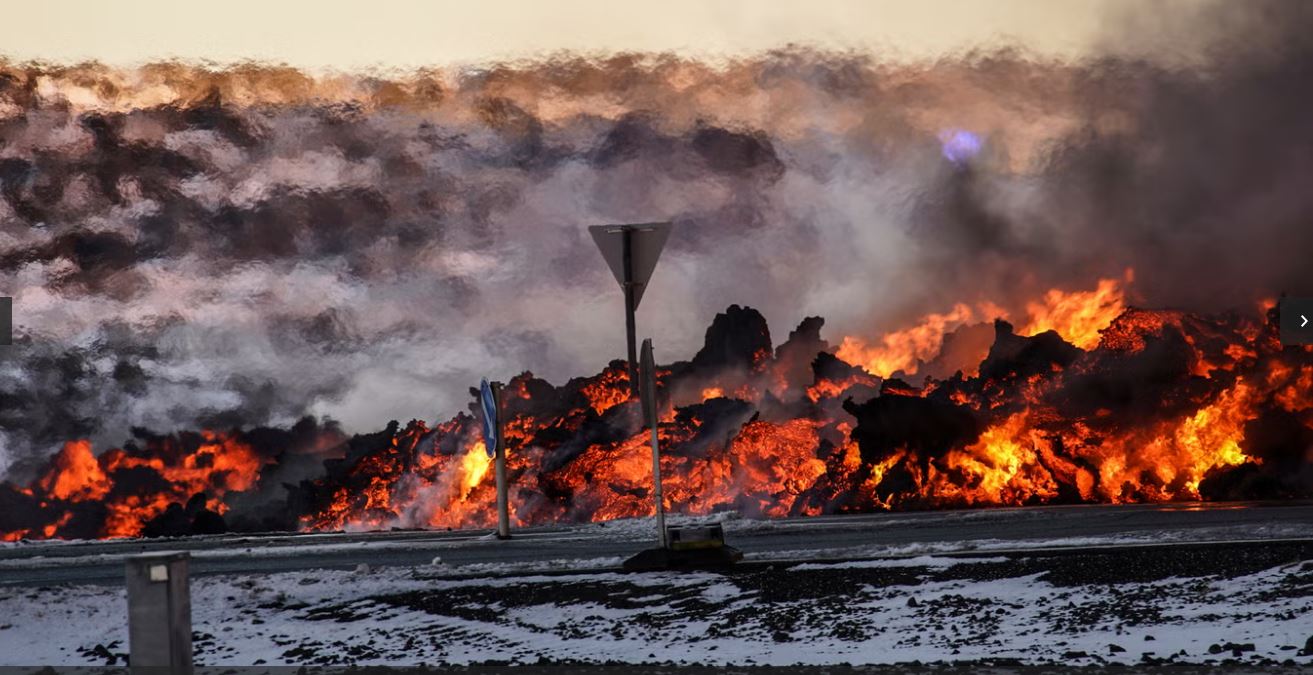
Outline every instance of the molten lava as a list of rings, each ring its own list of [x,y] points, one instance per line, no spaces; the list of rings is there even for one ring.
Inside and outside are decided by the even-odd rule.
[[[875,510],[1000,505],[1293,497],[1313,495],[1313,349],[1281,346],[1276,337],[1276,308],[1269,301],[1262,317],[1208,316],[1127,307],[1125,297],[1126,279],[1104,279],[1091,290],[1051,290],[1028,304],[1022,330],[1015,331],[996,306],[960,304],[872,341],[849,337],[835,350],[820,338],[821,319],[807,319],[776,349],[760,314],[737,306],[716,317],[696,357],[657,369],[665,508],[692,515],[732,509],[749,516],[780,517]],[[41,474],[25,485],[0,484],[0,538],[109,537],[264,529],[464,528],[490,526],[495,516],[492,471],[474,416],[462,413],[431,428],[420,420],[347,439],[328,428],[298,425],[300,431],[236,430],[154,436],[96,455],[87,441],[69,441]],[[522,525],[646,516],[652,512],[650,452],[637,401],[631,398],[627,365],[617,360],[597,375],[555,386],[524,372],[506,384],[503,399],[513,522]],[[976,362],[947,378],[909,378],[939,356],[949,332],[993,320],[994,340]],[[287,479],[295,461],[318,470]]]
[[[207,514],[209,523],[229,509],[223,496],[246,491],[258,482],[263,462],[249,446],[224,434],[207,432],[149,439],[145,448],[113,449],[95,457],[89,442],[82,440],[67,442],[44,473],[29,487],[10,492],[28,497],[33,503],[22,506],[42,513],[44,522],[20,528],[0,528],[0,539],[7,541],[58,536],[68,532],[86,532],[87,520],[94,520],[94,537],[129,537],[142,535],[150,522],[182,502],[190,502],[191,515]]]

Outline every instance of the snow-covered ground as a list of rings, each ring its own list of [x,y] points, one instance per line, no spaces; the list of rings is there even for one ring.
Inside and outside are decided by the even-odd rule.
[[[1313,664],[1313,585],[1313,565],[1302,544],[1279,547],[1171,547],[1155,552],[1015,555],[950,558],[937,555],[840,563],[759,564],[728,572],[625,574],[603,571],[467,578],[471,572],[503,572],[507,569],[453,569],[444,565],[195,578],[191,581],[196,662],[209,665],[300,663],[416,664],[510,661],[743,664],[780,665],[795,664],[1019,661],[1023,663],[1138,664],[1149,661]],[[110,586],[61,586],[49,588],[0,587],[0,665],[121,663],[127,648],[124,591]]]

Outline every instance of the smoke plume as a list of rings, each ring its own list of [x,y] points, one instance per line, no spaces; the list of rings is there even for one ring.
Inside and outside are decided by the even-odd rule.
[[[1313,147],[1313,9],[1301,2],[1225,3],[1187,18],[1139,17],[1109,38],[1110,44],[1202,34],[1201,61],[1186,66],[1114,49],[1079,63],[1043,61],[1014,48],[949,55],[933,63],[889,63],[874,55],[796,47],[737,61],[706,63],[665,54],[571,57],[461,71],[312,75],[279,66],[158,63],[131,69],[0,62],[0,291],[15,296],[16,345],[0,349],[0,477],[26,475],[71,438],[91,438],[97,448],[122,443],[134,427],[162,430],[290,424],[305,415],[333,418],[347,431],[372,430],[388,419],[442,419],[466,406],[468,384],[530,369],[550,382],[597,370],[624,352],[620,294],[584,229],[587,224],[670,219],[676,228],[639,313],[640,333],[653,336],[661,360],[685,358],[696,350],[709,317],[729,303],[752,305],[777,327],[824,315],[828,336],[875,335],[956,303],[994,302],[1014,312],[1049,287],[1083,287],[1133,267],[1136,303],[1199,310],[1245,309],[1283,292],[1311,294]]]

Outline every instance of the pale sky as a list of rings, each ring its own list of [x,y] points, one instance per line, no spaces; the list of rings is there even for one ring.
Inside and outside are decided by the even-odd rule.
[[[227,62],[251,59],[284,63],[310,69],[410,68],[428,65],[468,64],[536,56],[560,50],[598,53],[620,51],[673,51],[698,57],[737,56],[794,43],[878,51],[886,57],[920,59],[1006,39],[1046,56],[1078,59],[1108,34],[1110,21],[1146,7],[1198,8],[1202,0],[649,0],[634,2],[618,0],[233,0],[198,2],[171,0],[9,0],[0,29],[0,55],[16,61],[35,60],[69,62],[93,59],[120,66],[168,58]]]

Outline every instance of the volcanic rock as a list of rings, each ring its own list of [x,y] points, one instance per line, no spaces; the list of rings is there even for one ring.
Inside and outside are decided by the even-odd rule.
[[[189,533],[191,520],[181,505],[175,502],[170,504],[163,513],[146,522],[143,528],[142,534],[147,537],[171,537],[184,536]]]
[[[979,437],[981,426],[970,409],[940,398],[927,398],[886,393],[860,405],[846,400],[842,407],[858,420],[851,437],[857,441],[863,462],[873,464],[887,457],[893,452],[905,449],[915,452],[925,463],[939,457],[955,447],[972,443]]]
[[[21,492],[16,488],[7,483],[0,483],[0,532],[9,531],[16,531],[24,528],[30,523],[40,522],[41,509],[37,497]]]
[[[164,512],[144,524],[142,534],[147,537],[171,537],[204,534],[222,534],[228,530],[225,520],[221,515],[206,508],[207,496],[201,492],[190,498],[185,506],[171,502]]]
[[[995,339],[985,360],[980,365],[980,376],[985,379],[1002,379],[1025,378],[1032,375],[1050,373],[1057,369],[1065,369],[1082,353],[1080,349],[1068,343],[1057,333],[1050,330],[1031,337],[1016,336],[1012,324],[1000,319],[995,321]]]
[[[1263,467],[1250,463],[1237,465],[1215,467],[1206,472],[1198,487],[1199,493],[1204,500],[1217,501],[1238,501],[1260,499],[1272,499],[1282,494],[1283,486],[1278,478],[1269,474]]]
[[[1230,650],[1233,656],[1238,657],[1247,652],[1251,652],[1256,650],[1256,647],[1254,643],[1236,643],[1228,642],[1221,647],[1223,651]]]
[[[1175,325],[1164,325],[1158,334],[1143,335],[1143,347],[1131,350],[1096,349],[1081,360],[1081,367],[1068,374],[1065,387],[1050,400],[1067,417],[1092,417],[1103,415],[1123,426],[1148,417],[1190,413],[1197,409],[1203,397],[1217,385],[1193,373],[1197,355],[1185,336]]]
[[[845,383],[845,388],[836,399],[852,398],[858,403],[866,402],[878,394],[882,380],[859,367],[851,365],[827,352],[819,352],[812,361],[811,368],[813,373],[812,384],[820,384],[824,382]],[[822,400],[821,404],[838,406],[838,403],[830,403],[830,400]]]
[[[828,352],[816,353],[811,363],[811,368],[813,375],[813,383],[823,380],[842,381],[851,377],[865,374],[864,370],[859,367],[851,365]]]
[[[690,364],[690,370],[699,373],[713,373],[717,371],[730,369],[751,370],[760,354],[772,354],[772,342],[765,318],[755,309],[732,304],[724,313],[717,314],[706,333],[702,349],[695,355]]]
[[[193,518],[190,528],[191,534],[225,534],[228,530],[227,525],[222,515],[208,509],[204,509],[196,514]]]
[[[820,331],[824,324],[823,317],[807,317],[789,334],[788,339],[775,350],[776,367],[791,389],[802,388],[813,382],[813,361],[818,355],[829,351],[829,344],[820,337]]]
[[[681,408],[676,412],[676,423],[696,428],[696,432],[688,442],[666,449],[667,454],[693,457],[705,455],[707,450],[713,447],[724,447],[737,435],[743,424],[754,417],[755,411],[752,405],[740,400],[721,397]]]

